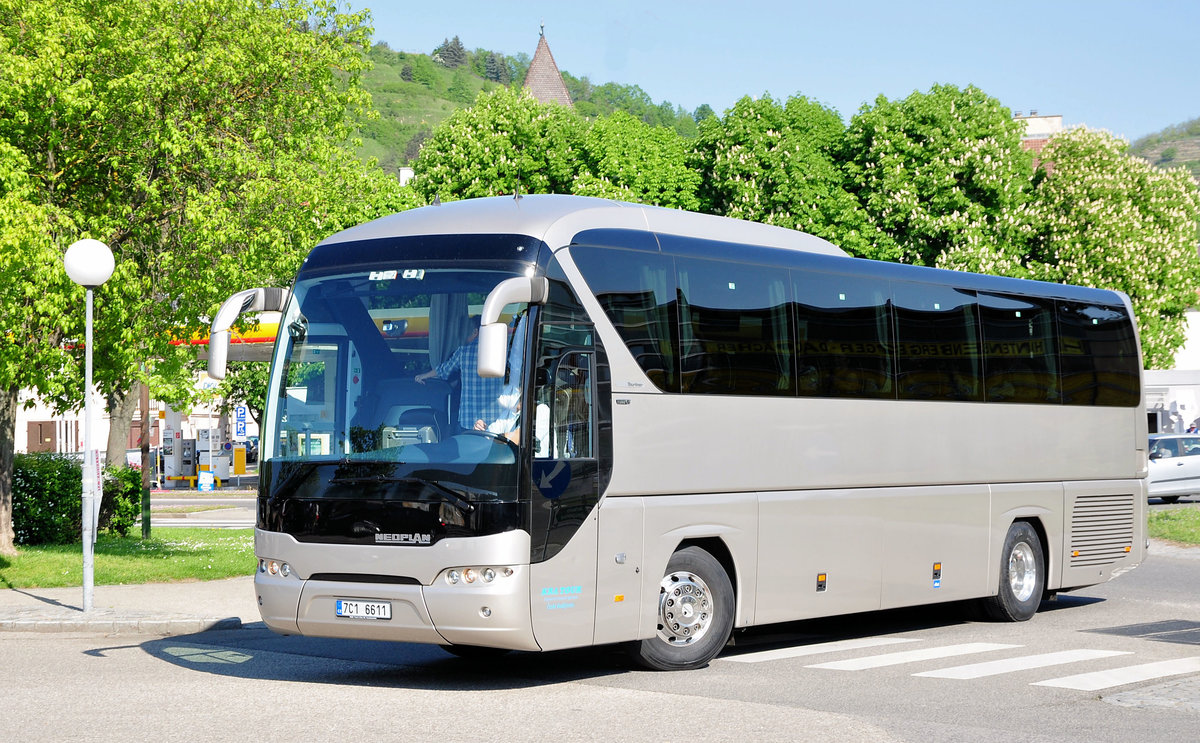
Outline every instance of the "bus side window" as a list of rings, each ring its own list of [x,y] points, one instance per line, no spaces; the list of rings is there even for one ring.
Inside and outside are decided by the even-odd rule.
[[[537,391],[534,433],[535,457],[563,459],[594,459],[593,428],[592,354],[568,350],[549,369],[551,377]]]

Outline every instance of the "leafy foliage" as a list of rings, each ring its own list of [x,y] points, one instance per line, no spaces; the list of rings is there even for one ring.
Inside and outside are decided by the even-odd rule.
[[[451,40],[447,39],[434,51],[432,56],[435,61],[450,69],[454,69],[467,64],[469,60],[468,53],[457,35]]]
[[[1141,138],[1131,144],[1129,152],[1133,155],[1142,158],[1161,167],[1171,167],[1182,166],[1188,168],[1194,178],[1200,179],[1200,117],[1167,127],[1161,131]]]
[[[766,96],[758,99],[742,98],[723,118],[709,117],[702,121],[695,147],[694,165],[702,178],[701,201],[703,211],[806,231],[831,240],[853,254],[877,258],[874,231],[854,196],[845,189],[845,177],[835,157],[845,128],[835,112],[803,97],[793,97],[782,104]]]
[[[221,383],[218,394],[223,401],[222,412],[227,413],[238,405],[246,405],[249,413],[255,422],[261,425],[263,411],[265,408],[270,365],[266,362],[235,362],[228,362],[226,378]]]
[[[0,388],[32,387],[61,408],[77,404],[83,386],[62,370],[62,329],[78,339],[81,290],[68,283],[59,266],[67,244],[87,235],[108,243],[116,255],[117,271],[96,293],[96,380],[113,407],[129,394],[138,379],[149,382],[154,397],[185,406],[191,394],[191,349],[179,346],[232,291],[290,275],[315,239],[350,223],[415,204],[413,194],[344,148],[355,117],[368,114],[369,97],[357,83],[368,63],[361,54],[370,34],[365,14],[345,14],[327,0],[274,3],[263,0],[110,0],[0,0],[0,110],[16,112],[0,118],[0,243],[13,246],[15,255],[0,259],[4,276],[23,275],[14,298],[0,288],[0,315],[24,343],[19,352],[0,349]],[[3,525],[9,469],[0,457],[0,550],[6,543]],[[0,402],[0,429],[10,431],[16,413]],[[120,419],[110,437],[122,452],[126,420]],[[74,343],[77,364],[83,344]]]
[[[689,137],[697,133],[696,123],[700,109],[694,114],[665,101],[656,104],[646,92],[637,85],[624,85],[612,82],[596,86],[586,77],[576,78],[566,71],[560,71],[577,112],[587,118],[606,117],[618,111],[627,113],[648,125],[671,128],[681,135]]]
[[[702,175],[687,166],[687,149],[684,141],[674,130],[664,127],[652,127],[626,113],[618,111],[591,124],[581,146],[582,158],[573,185],[573,193],[693,210],[700,206],[696,194]]]
[[[1022,126],[1000,102],[972,86],[962,89],[949,85],[936,85],[927,93],[915,92],[899,102],[880,97],[853,117],[846,133],[843,153],[851,186],[880,235],[875,252],[880,258],[934,266],[939,256],[953,248],[969,252],[978,270],[987,268],[986,254],[1008,255],[1008,245],[1021,242],[1020,223],[1013,218],[1027,198],[1032,174],[1032,156],[1021,147]]]
[[[80,461],[66,455],[50,453],[16,454],[13,473],[14,493],[13,516],[17,543],[22,545],[79,543],[82,533],[82,478]],[[103,491],[98,529],[126,536],[135,524],[140,514],[141,486],[141,470],[127,467],[110,467],[105,469]]]
[[[17,544],[67,544],[80,541],[81,535],[82,505],[82,476],[80,462],[64,455],[39,453],[15,455],[13,474],[13,517]]]
[[[585,129],[582,120],[567,108],[554,104],[540,104],[526,91],[499,89],[493,92],[481,94],[472,107],[456,112],[426,140],[414,168],[417,174],[411,185],[424,200],[479,197],[511,194],[519,189],[523,193],[570,193]]]
[[[127,535],[136,523],[141,512],[142,480],[140,467],[109,467],[104,471],[104,484],[99,529],[109,531],[123,537]]]
[[[1170,368],[1174,352],[1184,343],[1184,312],[1195,305],[1200,283],[1200,261],[1197,251],[1200,192],[1184,168],[1164,170],[1127,154],[1128,143],[1105,132],[1078,128],[1072,129],[1052,137],[1040,156],[1053,167],[1041,175],[1030,207],[1030,220],[1038,232],[1029,256],[1029,269],[1034,278],[1121,290],[1130,296],[1136,313],[1146,368]]]

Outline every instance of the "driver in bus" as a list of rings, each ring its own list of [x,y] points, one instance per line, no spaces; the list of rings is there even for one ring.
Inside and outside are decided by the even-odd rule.
[[[443,363],[428,371],[415,376],[414,380],[420,385],[433,376],[447,381],[456,370],[460,379],[460,399],[458,422],[462,430],[484,431],[504,435],[516,431],[519,412],[519,391],[520,367],[523,351],[522,315],[517,324],[516,339],[509,355],[509,367],[505,377],[495,378],[481,377],[478,373],[478,327],[477,323],[465,343],[457,348]]]

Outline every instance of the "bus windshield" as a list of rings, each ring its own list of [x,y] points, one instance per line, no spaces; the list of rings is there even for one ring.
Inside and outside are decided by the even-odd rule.
[[[504,500],[515,498],[517,437],[527,316],[526,305],[506,305],[501,317],[509,326],[509,363],[503,378],[481,378],[477,372],[479,314],[487,294],[500,282],[517,274],[499,270],[470,270],[432,266],[390,270],[335,273],[299,279],[283,315],[268,397],[261,457],[275,468],[296,462],[355,465],[334,478],[367,481],[454,482],[453,492],[464,493],[479,488]]]

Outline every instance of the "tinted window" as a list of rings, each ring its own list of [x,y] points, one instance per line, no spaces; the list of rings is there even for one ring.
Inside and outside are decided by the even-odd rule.
[[[793,395],[792,356],[786,272],[759,266],[676,257],[677,277],[681,301],[680,353],[682,372],[682,391],[692,393],[760,395]]]
[[[1056,348],[1055,343],[1053,302],[1022,297],[981,293],[978,298],[983,340],[983,360],[985,399],[990,402],[1046,403],[1060,403]]]
[[[981,372],[974,296],[972,292],[940,286],[894,282],[893,289],[897,330],[897,376],[898,396],[902,399],[943,400],[982,400]]]
[[[887,281],[840,275],[792,271],[796,324],[797,387],[799,395],[894,398],[892,346],[888,301],[890,293]]]
[[[1064,403],[1078,405],[1137,406],[1140,400],[1140,360],[1132,324],[1123,307],[1108,306],[1060,301],[1058,305],[1058,324],[1062,372],[1062,386]]]
[[[653,384],[665,391],[679,391],[677,306],[673,260],[661,254],[586,246],[573,246],[571,255],[588,285],[634,358]]]
[[[586,323],[590,323],[590,319],[576,297],[565,275],[557,258],[552,256],[547,265],[545,275],[549,282],[549,295],[546,302],[543,306],[542,322]]]

